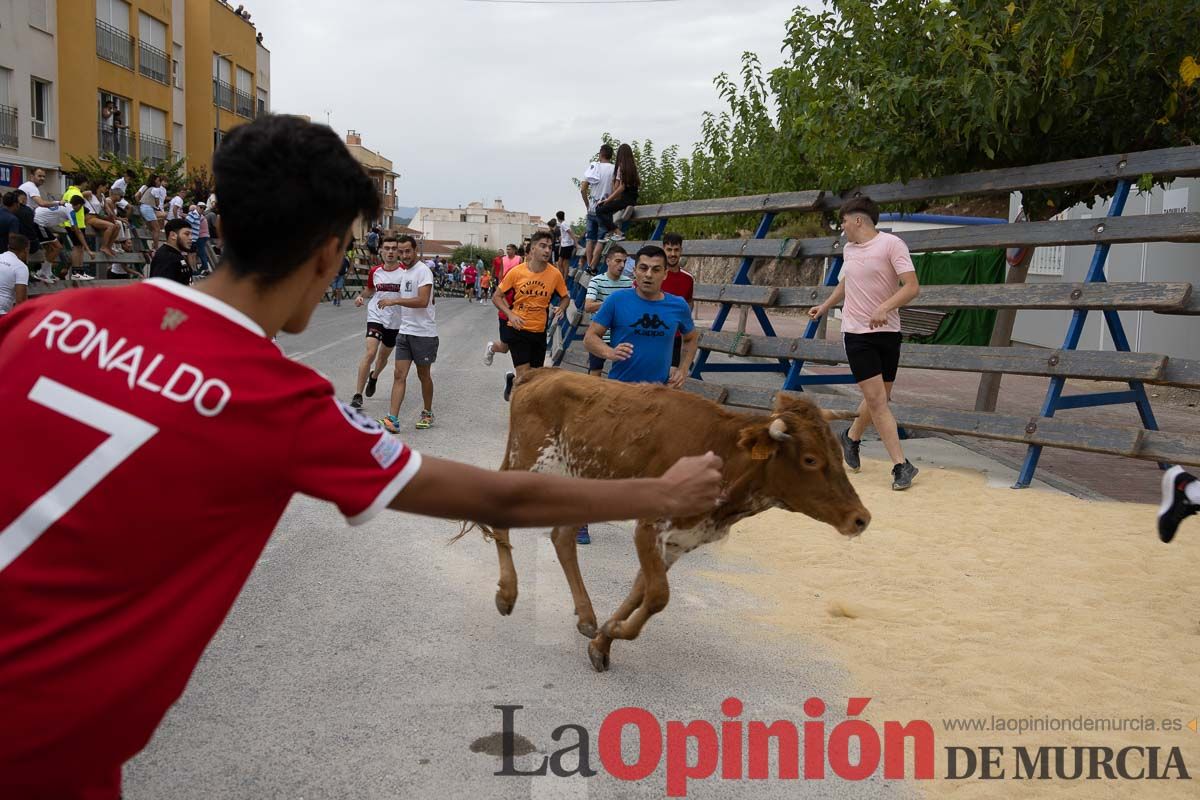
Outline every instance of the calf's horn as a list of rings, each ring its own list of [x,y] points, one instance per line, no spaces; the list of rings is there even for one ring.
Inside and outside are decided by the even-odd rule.
[[[786,425],[783,419],[775,417],[769,425],[768,432],[772,439],[783,442],[790,441],[793,437],[786,432]]]

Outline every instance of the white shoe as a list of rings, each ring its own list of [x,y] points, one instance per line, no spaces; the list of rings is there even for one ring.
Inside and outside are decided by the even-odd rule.
[[[53,283],[53,278],[35,272],[32,276],[32,278],[44,284],[49,285]]]
[[[485,349],[484,364],[490,367],[493,363],[494,357],[494,348],[495,344],[494,341],[489,341]]]

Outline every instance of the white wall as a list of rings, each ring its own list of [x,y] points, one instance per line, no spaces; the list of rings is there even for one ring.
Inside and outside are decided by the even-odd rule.
[[[529,221],[529,214],[504,210],[475,207],[459,209],[438,209],[421,207],[407,227],[423,232],[425,238],[437,240],[450,240],[495,249],[502,249],[508,244],[520,245],[523,239],[537,230],[537,226]],[[468,222],[460,221],[463,214],[467,214]]]
[[[1149,243],[1116,245],[1110,249],[1105,273],[1108,280],[1114,282],[1185,282],[1193,284],[1193,291],[1200,291],[1200,244]],[[1179,358],[1200,358],[1200,317],[1163,315],[1152,312],[1129,311],[1118,313],[1133,351],[1156,353]],[[1072,311],[1022,311],[1017,314],[1014,330],[1014,340],[1034,345],[1057,348],[1062,346]],[[1028,283],[1081,282],[1085,279],[1095,248],[1091,246],[1064,247],[1063,276],[1028,275]],[[1080,343],[1080,350],[1115,350],[1101,312],[1091,312],[1088,317]],[[1146,195],[1131,192],[1125,207],[1124,216],[1162,213],[1165,191],[1156,187]],[[1184,190],[1187,195],[1187,211],[1200,213],[1200,179],[1177,179],[1167,189]],[[1106,200],[1090,209],[1081,203],[1067,212],[1068,219],[1097,218],[1107,215],[1109,204]],[[1010,218],[1014,218],[1020,202],[1019,193],[1010,200]]]
[[[47,188],[56,195],[62,191],[61,182],[55,172],[60,169],[58,136],[60,126],[58,64],[55,34],[57,15],[56,0],[46,0],[47,31],[30,25],[32,0],[6,0],[0,3],[0,66],[11,70],[10,103],[18,109],[18,148],[0,147],[0,163],[19,165],[26,168],[41,167],[48,170]],[[32,135],[30,112],[31,98],[30,84],[32,75],[52,83],[49,139],[35,139]]]

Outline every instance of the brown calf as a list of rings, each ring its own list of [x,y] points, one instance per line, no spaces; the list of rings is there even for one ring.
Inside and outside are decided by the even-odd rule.
[[[711,451],[724,458],[725,499],[716,510],[682,518],[637,521],[635,539],[640,568],[631,593],[600,629],[578,565],[574,527],[554,528],[552,539],[573,596],[578,630],[590,639],[588,656],[597,672],[607,670],[612,639],[635,639],[649,618],[667,606],[669,591],[666,572],[682,554],[726,536],[732,524],[772,507],[802,513],[831,525],[849,537],[863,532],[871,519],[845,474],[840,449],[828,425],[829,416],[807,400],[780,395],[771,414],[737,413],[700,396],[655,385],[622,383],[554,369],[536,370],[517,386],[512,397],[509,438],[502,469],[550,472],[585,478],[659,477],[679,458]],[[517,598],[517,577],[507,530],[494,530],[501,572],[495,604],[502,615],[510,614]]]

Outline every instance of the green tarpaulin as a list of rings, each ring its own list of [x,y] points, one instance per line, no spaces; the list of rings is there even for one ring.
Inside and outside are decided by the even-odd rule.
[[[1002,248],[971,251],[914,254],[912,258],[920,285],[925,286],[952,284],[989,284],[1002,283],[1005,279],[1005,252]],[[987,346],[995,319],[995,309],[956,309],[950,311],[934,336],[912,337],[913,341],[924,343]]]

